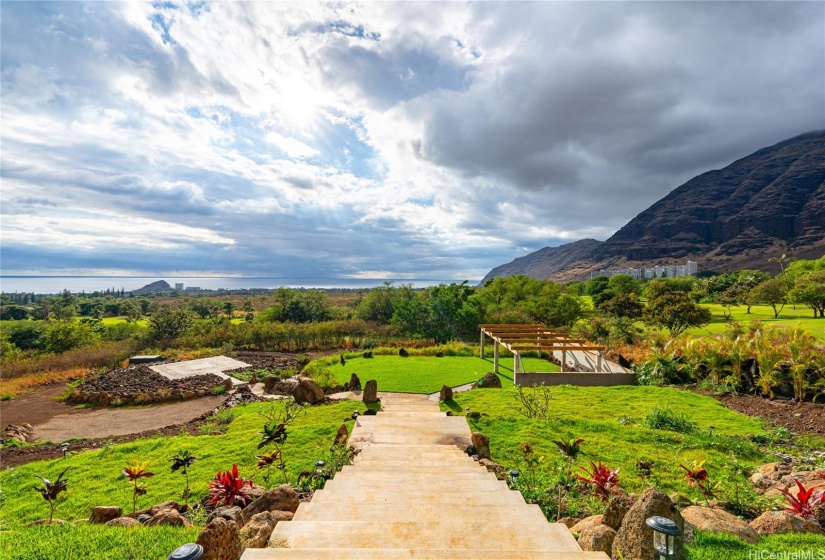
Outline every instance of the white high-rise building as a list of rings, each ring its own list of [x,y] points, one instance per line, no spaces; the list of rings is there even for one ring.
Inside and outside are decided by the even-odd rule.
[[[184,284],[182,283],[175,283],[175,290],[179,291],[183,291],[184,289]]]

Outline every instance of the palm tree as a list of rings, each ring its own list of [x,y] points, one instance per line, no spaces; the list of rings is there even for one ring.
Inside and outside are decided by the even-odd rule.
[[[762,393],[773,398],[774,394],[773,389],[781,380],[781,367],[784,361],[784,357],[781,351],[775,346],[773,341],[761,337],[757,340],[756,347],[756,353],[759,369],[759,374],[756,383]]]
[[[730,344],[727,350],[737,388],[741,387],[742,371],[743,362],[753,356],[752,340],[749,340],[741,334],[735,338]]]
[[[786,348],[787,356],[790,363],[790,373],[794,391],[794,398],[799,401],[803,400],[809,385],[807,376],[808,372],[814,366],[814,347],[815,341],[814,337],[800,327],[789,330]]]

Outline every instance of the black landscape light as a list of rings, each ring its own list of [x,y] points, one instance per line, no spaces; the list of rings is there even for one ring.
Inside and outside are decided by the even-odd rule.
[[[319,460],[315,462],[316,470],[316,474],[320,476],[323,475],[324,465],[325,467],[325,463],[323,460]]]
[[[59,445],[59,448],[62,452],[64,458],[66,457],[68,449],[69,449],[69,444],[68,442],[64,442]]]
[[[674,558],[676,539],[682,534],[682,530],[677,526],[675,522],[667,518],[659,516],[654,516],[646,519],[646,525],[653,530],[654,560],[667,560]]]
[[[470,409],[469,407],[465,407],[465,415],[469,415]]]
[[[715,427],[714,425],[710,425],[708,426],[709,430],[709,435],[713,436],[713,430],[714,432]]]
[[[360,414],[358,410],[356,410],[352,413],[351,417],[352,419],[357,421],[357,419]]]
[[[515,484],[520,474],[518,470],[514,469],[509,471],[509,475],[511,483]]]
[[[202,557],[204,553],[204,549],[201,545],[194,543],[189,543],[182,545],[168,555],[167,560],[196,560]]]

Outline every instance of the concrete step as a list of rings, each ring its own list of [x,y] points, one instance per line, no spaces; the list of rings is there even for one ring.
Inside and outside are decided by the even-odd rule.
[[[353,548],[398,548],[437,549],[447,543],[454,549],[466,549],[482,547],[486,550],[508,551],[529,549],[536,550],[580,552],[578,545],[566,526],[554,523],[516,523],[504,522],[492,524],[476,520],[462,520],[435,519],[423,522],[345,521],[291,521],[278,523],[270,538],[270,548],[338,548],[344,543]]]
[[[495,522],[547,523],[539,506],[532,504],[512,504],[495,507],[462,504],[458,505],[454,504],[410,503],[401,508],[396,504],[374,504],[355,507],[338,503],[319,503],[309,502],[300,504],[293,520],[297,521],[312,520],[335,520],[364,521],[372,520],[393,521],[419,521],[427,519],[471,519],[480,521]]]
[[[476,548],[467,550],[437,549],[422,550],[374,548],[345,548],[329,549],[307,548],[296,549],[288,548],[281,549],[271,548],[247,548],[240,560],[274,560],[278,559],[291,560],[610,560],[606,554],[599,552],[584,552],[536,550],[519,550],[499,551],[485,550]]]
[[[331,481],[327,481],[329,485],[332,481],[341,482],[352,482],[354,486],[361,488],[396,487],[402,487],[433,488],[432,483],[434,479],[451,482],[469,490],[477,483],[498,482],[497,478],[491,473],[485,471],[465,473],[467,472],[432,474],[421,473],[417,475],[413,473],[399,471],[391,472],[377,472],[361,473],[353,471],[337,473]]]
[[[348,465],[344,466],[341,472],[356,472],[364,475],[380,473],[420,475],[433,476],[444,475],[446,476],[452,473],[461,474],[476,474],[493,475],[488,470],[473,462],[467,462],[453,463],[448,461],[439,465],[429,466],[425,466],[418,464],[407,464],[407,469],[400,469],[398,466],[381,462],[375,462],[369,465]]]
[[[509,491],[507,486],[504,482],[493,479],[482,480],[474,479],[454,479],[456,480],[434,478],[430,480],[420,479],[396,479],[392,478],[382,479],[338,479],[337,477],[325,484],[325,489],[343,491],[343,490],[376,492],[389,491],[395,492],[400,498],[409,491],[427,490],[431,492],[454,490],[469,492],[476,492],[488,490],[494,490]]]
[[[440,491],[432,491],[428,489],[411,489],[401,497],[396,489],[375,491],[368,489],[340,491],[327,488],[315,492],[312,499],[312,503],[336,503],[358,508],[362,505],[391,503],[403,508],[408,504],[422,503],[472,505],[494,507],[514,505],[527,505],[520,492],[508,490],[504,487],[499,489],[476,490],[469,492],[462,490]]]

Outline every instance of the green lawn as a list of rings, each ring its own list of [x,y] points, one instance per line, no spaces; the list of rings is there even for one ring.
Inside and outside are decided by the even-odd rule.
[[[455,387],[476,381],[488,372],[493,371],[493,359],[489,358],[446,356],[441,358],[425,356],[412,356],[406,357],[378,355],[372,358],[355,357],[347,359],[345,366],[337,362],[330,366],[336,380],[341,384],[348,382],[352,373],[356,373],[363,384],[369,380],[377,380],[379,391],[414,393],[437,393],[443,385]],[[538,372],[559,371],[559,367],[545,359],[531,358],[526,357],[522,360],[526,371]],[[499,364],[499,376],[503,386],[513,386],[513,357],[501,357]]]
[[[775,319],[773,309],[769,306],[752,306],[751,314],[747,314],[747,308],[743,306],[731,308],[731,316],[729,320],[725,320],[723,306],[716,304],[701,304],[711,310],[713,321],[706,327],[690,329],[686,332],[693,334],[716,334],[724,332],[728,324],[732,321],[737,321],[746,324],[754,320],[760,320],[764,325],[795,327],[801,327],[816,336],[821,340],[825,340],[825,318],[814,318],[813,313],[807,306],[797,304],[796,311],[788,304]]]
[[[808,558],[815,559],[825,558],[825,535],[792,533],[763,537],[758,544],[749,544],[731,535],[702,532],[697,532],[696,537],[691,546],[687,547],[687,560],[731,560],[776,559]]]
[[[225,435],[179,436],[137,440],[130,443],[108,446],[101,450],[84,452],[62,459],[32,463],[0,472],[0,484],[3,488],[0,521],[5,528],[17,529],[36,519],[48,517],[48,504],[32,487],[38,475],[54,480],[63,468],[68,467],[69,489],[64,503],[58,506],[55,517],[70,521],[88,518],[92,507],[99,505],[121,505],[125,511],[131,509],[131,488],[121,473],[132,459],[151,460],[149,470],[157,475],[146,480],[148,495],[139,499],[138,508],[168,500],[180,500],[185,477],[170,471],[170,456],[187,448],[200,459],[189,471],[193,498],[199,500],[207,491],[209,481],[218,470],[226,470],[236,463],[243,477],[255,476],[256,483],[263,484],[261,475],[257,474],[258,432],[266,421],[260,414],[262,404],[252,404],[230,410],[236,414]],[[306,414],[298,419],[290,431],[284,452],[291,481],[294,485],[298,472],[312,468],[316,460],[326,457],[339,425],[345,422],[352,428],[351,414],[354,409],[366,410],[362,402],[342,401],[332,405],[305,408]],[[282,483],[274,472],[270,486]],[[165,558],[169,551],[158,551],[157,558]],[[4,549],[0,548],[0,557],[5,558]]]
[[[688,465],[693,461],[708,461],[706,466],[713,479],[722,480],[728,475],[721,469],[735,458],[745,467],[754,467],[768,460],[757,446],[748,441],[746,436],[765,433],[758,420],[730,411],[714,399],[678,389],[643,386],[599,387],[593,388],[560,386],[551,388],[553,398],[550,403],[548,420],[530,419],[518,413],[515,389],[479,390],[457,394],[449,406],[455,414],[463,414],[465,407],[482,414],[481,418],[470,421],[472,429],[490,436],[493,459],[509,469],[515,466],[513,455],[523,441],[531,443],[538,454],[545,457],[542,468],[549,469],[560,455],[552,440],[584,438],[578,464],[587,465],[588,461],[601,461],[612,468],[621,467],[621,485],[628,490],[637,491],[645,488],[646,482],[637,477],[637,460],[653,461],[656,486],[666,491],[687,492],[684,475],[678,463]],[[699,431],[689,435],[647,428],[643,424],[644,417],[653,406],[666,407],[698,424]],[[713,435],[709,435],[709,425],[714,425]]]

